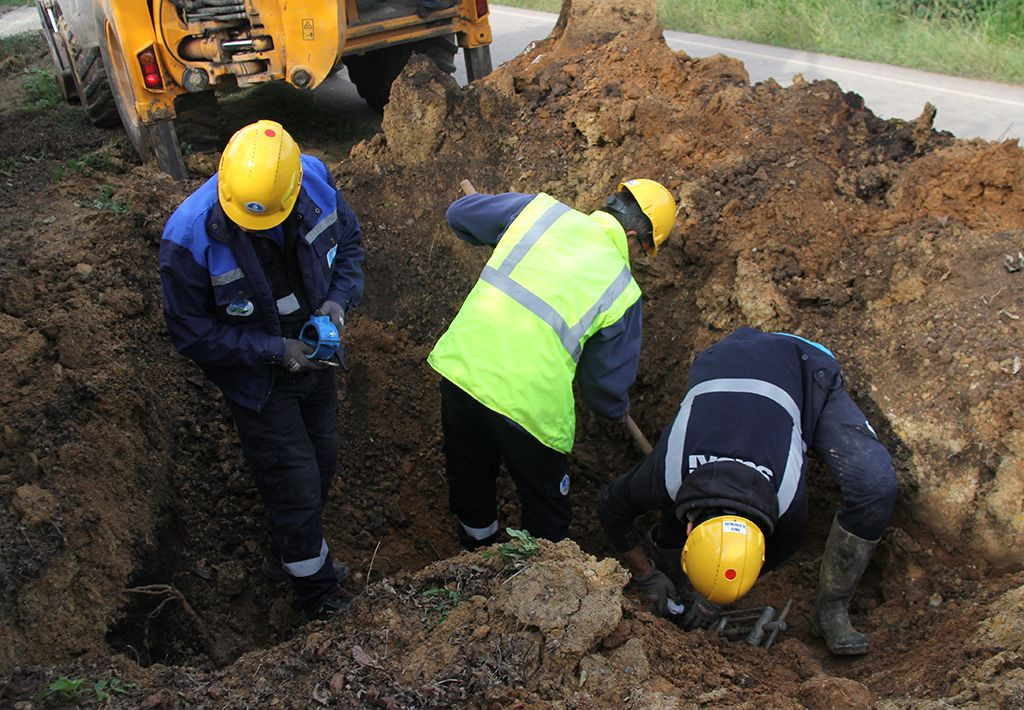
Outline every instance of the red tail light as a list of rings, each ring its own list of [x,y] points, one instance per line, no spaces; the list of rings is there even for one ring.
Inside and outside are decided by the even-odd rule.
[[[150,47],[137,54],[138,59],[146,87],[150,89],[162,89],[164,86],[154,50]]]
[[[488,4],[487,0],[477,0],[475,5],[477,18],[482,17],[488,14],[489,10]]]

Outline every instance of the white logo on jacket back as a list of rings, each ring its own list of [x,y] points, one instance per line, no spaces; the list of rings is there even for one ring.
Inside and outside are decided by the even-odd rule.
[[[733,461],[750,467],[756,470],[768,481],[772,481],[774,477],[773,471],[766,466],[756,464],[752,462],[733,457],[710,455],[690,454],[688,461],[688,466],[690,474],[699,466],[717,461]]]

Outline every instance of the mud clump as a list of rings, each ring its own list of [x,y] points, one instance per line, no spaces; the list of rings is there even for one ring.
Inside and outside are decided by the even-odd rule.
[[[0,700],[25,701],[60,674],[97,679],[115,673],[135,686],[114,705],[155,707],[240,705],[438,707],[454,704],[585,707],[914,707],[924,702],[979,708],[1020,704],[1024,468],[1022,274],[1005,269],[1003,256],[1024,249],[1024,152],[1013,142],[962,141],[932,129],[929,109],[915,122],[884,121],[835,82],[750,83],[741,62],[722,56],[696,60],[660,41],[653,2],[606,3],[567,1],[554,34],[483,80],[461,89],[427,60],[414,58],[398,80],[379,133],[349,151],[322,132],[301,137],[302,149],[324,157],[365,227],[367,296],[346,330],[347,372],[341,374],[342,467],[325,514],[326,538],[352,569],[353,610],[323,625],[302,626],[284,585],[259,577],[264,549],[262,511],[219,394],[192,364],[174,355],[163,328],[155,261],[167,216],[217,165],[204,155],[189,159],[194,178],[180,185],[133,161],[125,140],[78,123],[77,113],[29,114],[18,75],[0,74],[0,129],[12,138],[0,147],[0,175],[22,198],[0,205],[0,412]],[[811,540],[790,564],[759,580],[749,605],[794,603],[790,628],[770,652],[727,643],[709,632],[684,633],[638,608],[608,550],[592,508],[597,489],[639,459],[625,435],[581,411],[573,461],[574,543],[544,544],[541,555],[510,571],[495,557],[458,555],[446,501],[435,376],[423,361],[475,280],[487,255],[452,238],[442,217],[464,177],[482,191],[547,192],[584,210],[598,207],[622,178],[657,178],[681,198],[676,233],[658,257],[633,265],[645,298],[644,351],[630,411],[651,438],[672,419],[694,354],[740,325],[787,330],[825,343],[843,362],[851,391],[894,456],[902,485],[897,512],[852,604],[853,622],[871,638],[871,655],[837,662],[811,634],[807,622],[823,538],[839,497],[825,470],[811,466]],[[516,525],[517,499],[505,476],[499,483],[501,520]],[[90,156],[88,169],[65,165],[67,152]],[[254,115],[276,110],[257,102]]]

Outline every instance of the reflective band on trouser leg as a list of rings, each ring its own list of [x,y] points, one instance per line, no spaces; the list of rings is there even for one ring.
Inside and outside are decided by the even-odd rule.
[[[459,520],[460,524],[469,537],[475,540],[483,540],[495,534],[498,530],[498,524],[497,520],[485,528],[474,528]]]
[[[284,567],[291,576],[298,577],[308,577],[317,573],[323,566],[326,560],[328,553],[328,547],[326,541],[322,539],[322,543],[319,555],[316,557],[293,562],[283,562]]]

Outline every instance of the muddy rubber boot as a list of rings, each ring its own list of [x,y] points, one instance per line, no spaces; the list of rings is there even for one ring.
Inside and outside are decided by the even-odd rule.
[[[835,655],[860,655],[868,653],[868,638],[852,627],[848,615],[848,608],[855,589],[878,543],[862,539],[844,530],[834,517],[822,560],[818,592],[811,613],[811,630],[814,635],[825,639],[829,651]]]

